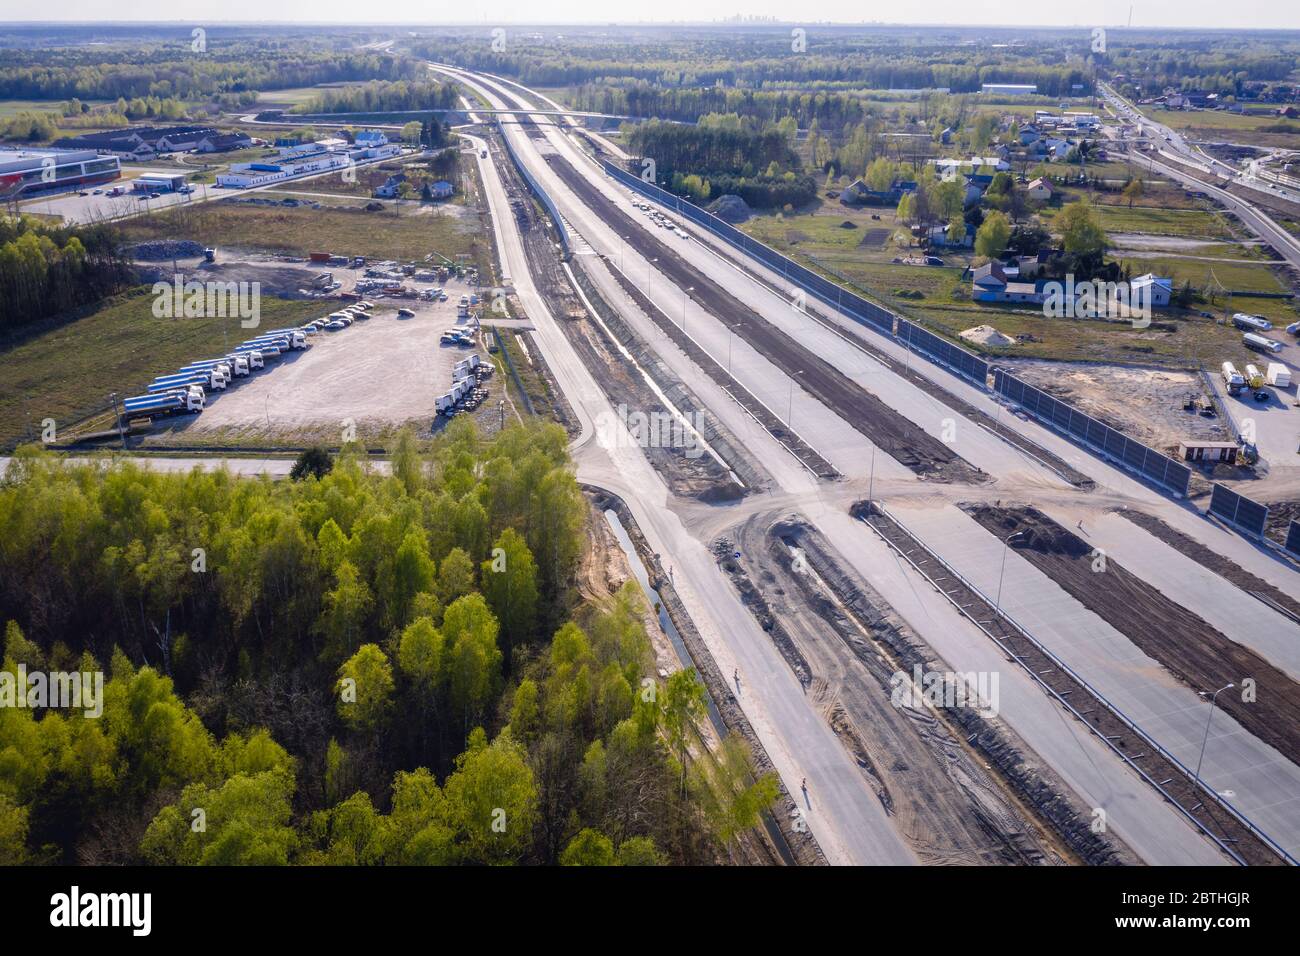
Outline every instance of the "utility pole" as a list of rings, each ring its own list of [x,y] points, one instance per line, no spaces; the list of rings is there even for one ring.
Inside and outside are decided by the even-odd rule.
[[[127,448],[126,436],[123,427],[122,415],[118,413],[117,397],[117,393],[115,392],[110,394],[110,398],[112,405],[121,442],[124,450]]]

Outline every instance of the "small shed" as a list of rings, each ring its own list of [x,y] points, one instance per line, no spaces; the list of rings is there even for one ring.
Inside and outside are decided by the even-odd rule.
[[[1186,439],[1179,442],[1179,457],[1186,461],[1235,464],[1240,447],[1235,442],[1209,441]]]

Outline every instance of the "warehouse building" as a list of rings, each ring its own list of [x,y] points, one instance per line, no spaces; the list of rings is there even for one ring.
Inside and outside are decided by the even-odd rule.
[[[1033,84],[1015,84],[987,83],[982,85],[981,93],[995,95],[1009,95],[1013,96],[1026,95],[1033,95],[1037,93],[1037,86]]]
[[[7,199],[26,196],[42,192],[76,189],[109,182],[121,177],[119,157],[102,155],[93,150],[69,150],[49,148],[24,149],[0,149],[0,195]]]

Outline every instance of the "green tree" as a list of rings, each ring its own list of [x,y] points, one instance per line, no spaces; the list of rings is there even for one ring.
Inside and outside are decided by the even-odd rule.
[[[447,647],[447,668],[452,706],[463,715],[466,724],[485,707],[493,696],[499,680],[502,655],[497,645],[498,623],[481,595],[473,593],[457,599],[445,609],[443,621],[443,634]]]
[[[609,838],[594,829],[586,828],[579,832],[562,852],[559,861],[562,866],[614,866],[616,861],[613,845]]]
[[[392,708],[394,687],[392,668],[384,652],[376,644],[364,644],[339,669],[339,678],[335,688],[338,714],[349,727],[364,732],[374,732],[385,723]]]
[[[468,749],[456,760],[456,771],[449,776],[443,790],[446,801],[446,820],[452,832],[458,858],[465,862],[485,864],[517,863],[530,845],[538,798],[535,780],[524,748],[503,731],[489,746],[482,728],[476,728],[470,736]]]
[[[1011,225],[1004,214],[996,210],[988,213],[976,233],[974,250],[976,255],[989,259],[994,259],[1000,256],[1006,248],[1012,233]]]
[[[1056,217],[1055,226],[1061,233],[1065,252],[1073,257],[1080,258],[1103,255],[1108,246],[1108,238],[1097,217],[1094,209],[1088,199],[1081,199],[1064,207]]]
[[[254,774],[236,774],[215,790],[202,782],[185,787],[178,802],[163,808],[148,827],[141,842],[141,853],[151,862],[166,865],[286,865],[297,844],[297,836],[290,823],[294,784],[292,774],[280,769]]]
[[[538,597],[536,565],[523,537],[512,528],[506,528],[496,540],[492,558],[481,564],[481,578],[486,599],[500,625],[504,646],[505,671],[508,676],[512,669],[512,652],[515,644],[528,639],[534,629]]]
[[[444,606],[469,593],[474,589],[474,563],[463,549],[457,547],[452,549],[443,559],[438,571],[437,594]]]

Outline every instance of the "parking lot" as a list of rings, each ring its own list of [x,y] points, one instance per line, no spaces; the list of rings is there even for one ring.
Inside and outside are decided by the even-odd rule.
[[[167,444],[217,441],[228,444],[299,443],[316,442],[338,444],[352,436],[361,441],[380,439],[408,422],[421,434],[428,434],[435,422],[437,398],[451,388],[453,364],[473,354],[488,357],[480,336],[475,349],[440,343],[444,329],[467,326],[466,320],[456,317],[458,296],[472,290],[462,282],[447,283],[448,301],[377,299],[372,317],[335,332],[323,331],[309,337],[310,348],[267,362],[267,367],[233,383],[227,391],[210,393],[203,414],[180,421],[157,437]],[[414,318],[398,317],[398,308],[413,310]],[[330,309],[323,303],[322,316]]]

